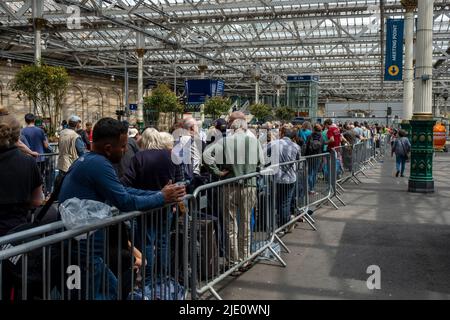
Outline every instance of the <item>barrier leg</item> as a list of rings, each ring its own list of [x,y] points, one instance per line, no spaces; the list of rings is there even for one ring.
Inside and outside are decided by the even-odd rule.
[[[281,263],[283,267],[286,267],[287,265],[285,261],[279,256],[271,246],[268,247],[268,248],[279,262]]]
[[[364,171],[361,170],[360,172],[364,177],[369,178]]]
[[[338,183],[336,183],[336,185],[340,190],[341,188],[342,193],[343,192],[347,191]]]
[[[209,290],[214,296],[217,300],[223,300],[220,296],[215,290],[213,287],[210,287]]]
[[[346,203],[338,196],[340,195],[335,194],[335,196],[338,200],[343,206],[346,206]]]
[[[334,202],[331,198],[326,199],[329,201],[327,202],[330,202],[335,209],[338,210],[339,210],[339,208]]]
[[[285,249],[287,253],[290,253],[290,251],[283,241],[280,238],[276,233],[274,236],[275,240],[277,240],[281,246]]]
[[[304,220],[312,227],[314,231],[317,231],[317,229],[311,221],[310,222],[311,217],[308,216],[310,215],[305,214],[304,216]]]

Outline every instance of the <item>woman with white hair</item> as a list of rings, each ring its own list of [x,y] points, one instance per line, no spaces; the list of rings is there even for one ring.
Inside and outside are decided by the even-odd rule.
[[[142,150],[137,153],[131,161],[131,163],[121,180],[124,185],[138,189],[155,191],[160,190],[169,183],[179,181],[180,174],[175,163],[171,159],[171,150],[173,147],[173,136],[164,132],[159,132],[153,128],[147,128],[143,133],[140,142]],[[145,246],[140,236],[136,240],[136,247],[141,250],[145,248],[147,263],[145,270],[145,284],[147,288],[155,285],[155,281],[159,283],[166,281],[169,276],[169,246],[172,217],[172,211],[168,208],[154,213],[147,216],[146,235]],[[138,218],[138,231],[135,233],[141,236],[142,220]],[[154,290],[149,290],[149,292],[154,292]]]
[[[0,108],[0,169],[0,200],[0,237],[11,231],[15,227],[27,222],[27,216],[30,209],[41,205],[43,199],[42,188],[43,182],[35,159],[19,151],[17,145],[20,135],[20,124],[6,109]]]

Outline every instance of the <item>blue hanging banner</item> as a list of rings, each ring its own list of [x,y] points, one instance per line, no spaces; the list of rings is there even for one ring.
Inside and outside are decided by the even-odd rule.
[[[385,66],[384,81],[402,81],[403,59],[403,45],[404,23],[404,19],[388,19],[387,22],[386,45]]]

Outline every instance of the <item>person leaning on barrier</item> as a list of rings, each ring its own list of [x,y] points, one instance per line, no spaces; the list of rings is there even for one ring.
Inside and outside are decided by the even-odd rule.
[[[128,130],[121,122],[112,118],[103,118],[98,121],[94,127],[93,136],[92,152],[85,154],[74,163],[63,180],[58,200],[62,204],[66,199],[74,198],[92,200],[102,202],[115,207],[121,211],[126,212],[138,210],[143,211],[159,207],[169,203],[181,202],[185,194],[185,187],[172,184],[167,184],[161,191],[154,191],[142,190],[126,187],[121,183],[113,167],[114,163],[119,163],[127,148]],[[103,246],[104,232],[96,232],[94,236],[92,258],[94,279],[102,279],[106,275],[108,291],[105,297],[99,280],[94,282],[94,294],[93,299],[117,299],[117,275],[112,274],[103,261],[104,250]],[[86,253],[82,252],[82,259],[86,259]]]
[[[259,140],[255,137],[247,133],[247,123],[239,115],[230,116],[229,125],[230,131],[226,137],[207,147],[203,155],[206,166],[217,176],[221,177],[222,179],[236,177],[256,172],[265,163],[264,154]],[[251,179],[232,184],[226,186],[227,193],[223,195],[225,197],[224,202],[224,213],[225,229],[228,236],[230,264],[236,263],[245,259],[250,255],[250,223],[251,213],[256,204],[256,177]],[[239,220],[237,215],[239,211]]]
[[[175,185],[167,185],[160,191],[145,191],[132,188],[127,188],[122,185],[117,176],[112,165],[120,161],[127,147],[128,132],[126,127],[118,121],[112,118],[103,118],[97,122],[94,128],[93,137],[92,152],[85,154],[76,161],[64,179],[59,197],[59,202],[61,203],[70,198],[76,197],[80,199],[88,199],[103,202],[107,202],[122,211],[126,212],[136,210],[145,210],[161,206],[167,203],[181,201],[185,194],[184,187]]]
[[[28,156],[21,152],[17,146],[20,134],[20,124],[13,116],[9,115],[7,109],[0,109],[0,210],[0,236],[4,235],[11,230],[16,227],[27,222],[27,218],[30,208],[37,207],[42,204],[43,197],[42,188],[43,182],[38,167],[34,158]]]

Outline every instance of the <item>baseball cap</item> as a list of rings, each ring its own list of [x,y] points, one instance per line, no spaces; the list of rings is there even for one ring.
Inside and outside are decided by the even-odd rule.
[[[75,115],[71,115],[73,116],[70,116],[69,121],[71,122],[76,122],[74,123],[79,122],[81,121],[81,118]]]
[[[139,133],[137,129],[135,128],[130,128],[128,131],[128,137],[133,138]]]
[[[215,120],[214,125],[216,129],[220,130],[224,128],[226,128],[226,124],[227,124],[226,120],[222,118],[218,118],[220,119]]]

